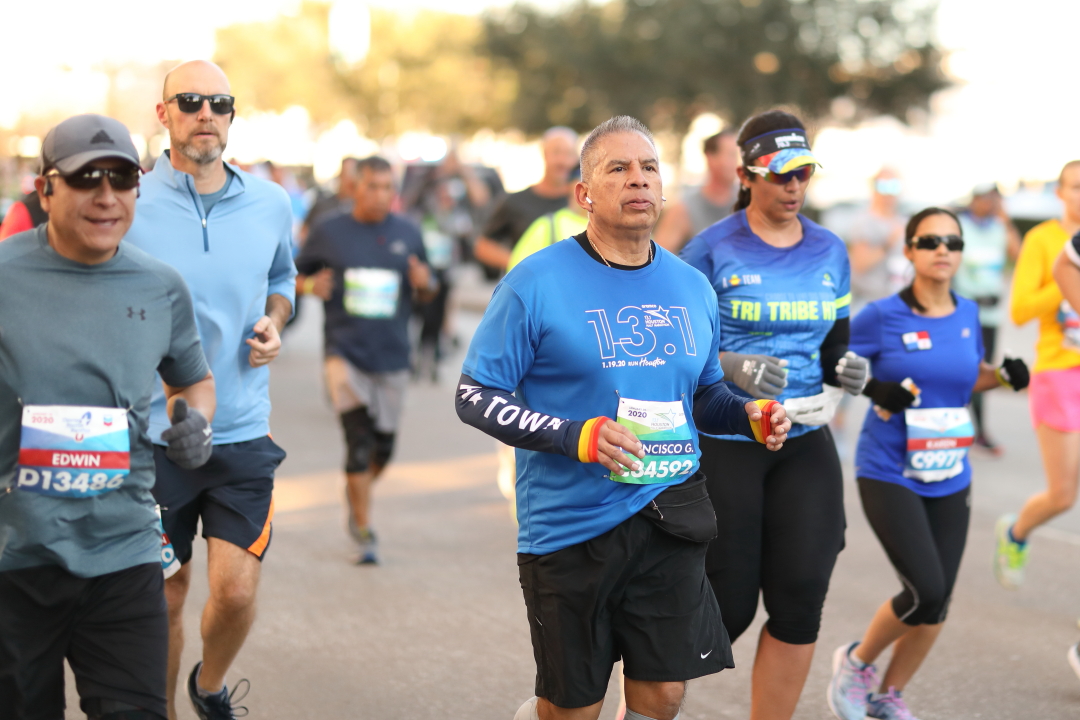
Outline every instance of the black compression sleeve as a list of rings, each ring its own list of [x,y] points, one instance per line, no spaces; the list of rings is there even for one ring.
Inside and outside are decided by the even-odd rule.
[[[819,353],[823,376],[823,381],[827,384],[838,387],[836,368],[837,363],[847,352],[850,339],[850,318],[836,319],[833,326],[821,344]]]
[[[576,460],[578,456],[578,441],[584,422],[558,418],[530,410],[510,392],[485,386],[462,373],[455,397],[455,404],[458,416],[464,422],[508,445],[519,448],[564,455]]]
[[[711,385],[699,387],[694,396],[693,417],[698,431],[713,435],[742,435],[751,439],[755,438],[745,407],[746,400],[734,394],[722,380]]]

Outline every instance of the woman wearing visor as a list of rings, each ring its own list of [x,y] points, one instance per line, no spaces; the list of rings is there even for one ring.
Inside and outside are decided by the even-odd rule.
[[[850,270],[845,246],[837,236],[799,214],[815,164],[802,121],[787,112],[769,111],[750,118],[737,136],[744,166],[738,170],[741,187],[734,214],[698,234],[682,252],[683,259],[706,274],[717,293],[721,325],[720,361],[726,380],[737,395],[782,400],[793,424],[782,452],[768,454],[735,436],[701,437],[701,464],[718,519],[719,534],[707,551],[706,568],[732,641],[751,625],[761,593],[769,618],[761,633],[753,671],[751,720],[791,718],[810,668],[824,601],[835,561],[845,541],[841,467],[828,424],[844,391],[858,395],[866,382],[868,362],[848,352]]]
[[[827,703],[840,720],[861,720],[865,717],[893,720],[915,720],[901,696],[942,629],[966,540],[970,511],[971,468],[966,455],[976,435],[968,408],[972,394],[1005,385],[1019,391],[1028,385],[1029,373],[1022,360],[1007,358],[999,369],[985,362],[978,304],[953,294],[949,287],[962,261],[963,240],[959,219],[949,210],[930,207],[913,216],[906,227],[904,254],[914,267],[914,282],[897,294],[869,304],[851,323],[851,348],[871,361],[873,375],[864,392],[875,403],[867,413],[856,453],[856,475],[865,514],[901,580],[902,592],[880,605],[861,641],[844,645],[835,651]],[[879,685],[874,661],[892,644],[892,658]]]

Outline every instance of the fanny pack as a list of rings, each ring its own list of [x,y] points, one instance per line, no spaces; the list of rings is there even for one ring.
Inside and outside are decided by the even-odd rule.
[[[680,539],[697,543],[708,542],[717,536],[717,524],[715,512],[706,488],[705,475],[698,471],[683,483],[667,488],[658,495],[645,507],[639,513],[665,532]]]
[[[979,307],[984,308],[990,308],[995,307],[1000,303],[1000,298],[996,296],[979,296],[974,298],[973,298]]]

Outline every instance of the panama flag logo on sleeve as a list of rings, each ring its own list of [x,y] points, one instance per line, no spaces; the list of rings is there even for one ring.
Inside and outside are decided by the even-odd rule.
[[[931,340],[928,331],[918,331],[916,332],[910,332],[902,334],[902,340],[907,351],[928,350],[932,348]]]

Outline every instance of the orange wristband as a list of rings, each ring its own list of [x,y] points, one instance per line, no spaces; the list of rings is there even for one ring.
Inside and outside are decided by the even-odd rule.
[[[759,399],[753,401],[761,409],[762,415],[758,422],[751,422],[752,429],[757,442],[764,444],[768,436],[773,434],[772,421],[772,411],[774,406],[781,404],[774,400]]]
[[[606,417],[598,417],[586,421],[583,426],[579,437],[578,448],[578,458],[580,462],[598,462],[598,438],[600,429],[605,423],[611,420]]]

